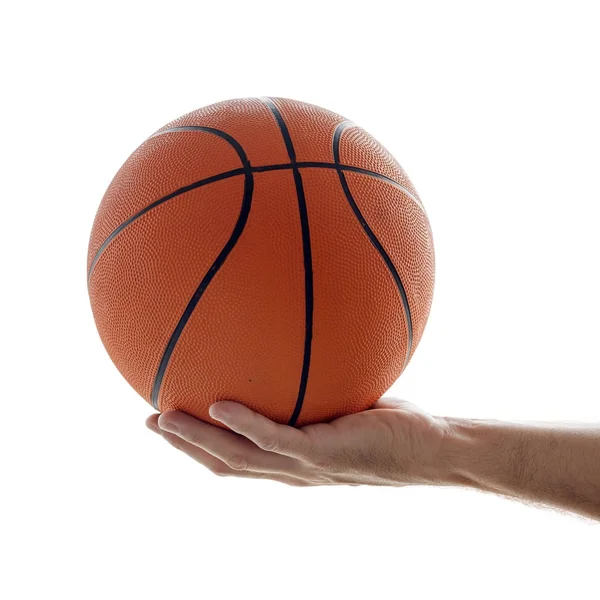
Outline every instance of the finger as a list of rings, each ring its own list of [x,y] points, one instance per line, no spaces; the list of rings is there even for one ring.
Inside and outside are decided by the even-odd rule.
[[[233,431],[249,439],[260,448],[268,453],[302,459],[306,457],[309,451],[309,444],[307,434],[293,427],[279,424],[255,412],[241,404],[229,401],[222,401],[211,405],[209,412],[211,417],[225,424]]]
[[[232,432],[203,422],[185,413],[178,411],[169,411],[160,415],[158,422],[160,429],[177,435],[187,442],[209,453],[226,464],[231,469],[241,471],[253,471],[267,473],[293,474],[300,464],[288,457],[263,451],[249,440]]]
[[[408,401],[396,398],[390,397],[383,397],[378,400],[370,409],[410,409],[416,406]]]
[[[271,473],[263,473],[245,470],[244,471],[232,469],[223,462],[211,454],[192,444],[175,434],[160,430],[158,431],[166,441],[171,445],[205,467],[214,474],[224,477],[229,476],[257,479],[269,479],[297,487],[307,486],[308,482],[294,476]]]
[[[147,428],[156,433],[160,434],[162,432],[161,431],[158,425],[158,420],[159,414],[155,413],[154,413],[147,418],[145,423],[147,427]]]

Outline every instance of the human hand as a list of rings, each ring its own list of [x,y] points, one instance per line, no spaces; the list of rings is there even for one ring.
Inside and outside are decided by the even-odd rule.
[[[180,411],[171,411],[150,416],[146,423],[151,430],[163,436],[169,443],[205,466],[217,475],[269,479],[295,486],[334,485],[382,485],[399,486],[413,484],[441,483],[441,470],[438,457],[445,430],[444,421],[428,414],[409,402],[384,397],[369,410],[339,418],[329,423],[313,424],[299,429],[276,423],[238,403],[229,401],[217,402],[209,408],[211,417],[225,424],[231,431],[208,424]]]

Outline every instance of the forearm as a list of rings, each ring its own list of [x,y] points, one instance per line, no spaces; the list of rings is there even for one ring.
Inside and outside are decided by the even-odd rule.
[[[447,432],[439,458],[446,484],[465,485],[522,499],[526,501],[543,503],[575,512],[600,520],[600,425],[539,423],[508,423],[495,421],[443,419]]]

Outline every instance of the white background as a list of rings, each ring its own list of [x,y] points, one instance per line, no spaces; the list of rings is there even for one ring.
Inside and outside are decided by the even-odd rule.
[[[430,216],[437,248],[437,283],[432,313],[423,341],[410,366],[391,391],[439,415],[508,419],[600,421],[598,283],[599,235],[600,43],[594,2],[241,2],[5,2],[1,10],[2,95],[1,330],[2,373],[0,595],[6,599],[55,598],[530,598],[594,597],[598,592],[599,528],[591,521],[471,491],[430,488],[381,489],[357,488],[294,489],[269,482],[216,478],[143,427],[150,410],[114,369],[96,333],[86,291],[86,247],[96,208],[114,173],[138,144],[163,124],[195,108],[230,97],[272,95],[296,98],[337,111],[366,128],[397,157],[417,187]]]

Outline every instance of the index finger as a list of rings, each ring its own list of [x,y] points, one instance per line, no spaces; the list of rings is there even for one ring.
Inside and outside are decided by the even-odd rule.
[[[271,420],[239,403],[230,401],[220,401],[210,406],[209,413],[212,418],[225,424],[233,431],[247,438],[260,448],[266,451],[280,454],[299,459],[305,458],[309,453],[309,439],[305,433],[293,427],[276,423]]]

